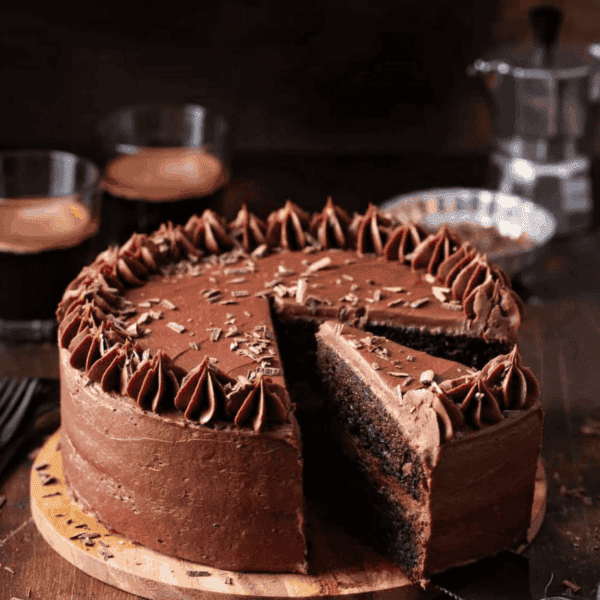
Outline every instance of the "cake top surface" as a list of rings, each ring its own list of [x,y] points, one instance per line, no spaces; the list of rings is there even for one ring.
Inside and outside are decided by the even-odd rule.
[[[69,350],[71,366],[83,371],[105,391],[130,396],[140,407],[155,411],[178,409],[203,423],[225,418],[240,424],[249,422],[256,431],[290,418],[291,408],[274,339],[270,306],[286,315],[343,321],[363,327],[367,322],[386,322],[514,343],[521,318],[520,304],[505,275],[484,257],[443,229],[428,236],[413,223],[399,223],[370,207],[366,214],[351,218],[329,200],[322,212],[311,216],[289,202],[263,222],[243,207],[235,220],[228,224],[210,210],[191,218],[185,226],[164,225],[152,235],[134,234],[125,245],[107,249],[70,284],[58,308],[59,344]]]

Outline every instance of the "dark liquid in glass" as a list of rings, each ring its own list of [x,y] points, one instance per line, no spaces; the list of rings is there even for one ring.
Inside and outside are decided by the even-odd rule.
[[[56,308],[67,286],[76,276],[84,265],[91,261],[98,251],[95,235],[97,226],[83,205],[69,197],[63,197],[54,203],[42,198],[11,200],[4,200],[0,210],[0,326],[0,337],[11,338],[35,339],[37,329],[40,337],[46,337],[53,324]],[[32,321],[47,321],[43,328],[44,334],[39,331],[41,325]]]

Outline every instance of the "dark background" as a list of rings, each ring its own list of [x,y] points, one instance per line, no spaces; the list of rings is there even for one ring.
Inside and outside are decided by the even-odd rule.
[[[486,155],[490,121],[481,80],[465,75],[470,62],[510,43],[530,39],[527,12],[541,0],[378,0],[306,0],[299,2],[276,0],[227,1],[202,3],[85,0],[53,3],[18,3],[0,15],[0,149],[61,148],[101,161],[95,128],[100,119],[118,106],[147,101],[197,102],[225,114],[231,121],[234,168],[251,156],[325,156]],[[565,12],[560,40],[582,44],[600,40],[599,6],[596,0],[554,1]]]
[[[440,125],[440,117],[445,117],[467,65],[488,47],[500,11],[497,3],[472,0],[415,2],[383,0],[320,1],[286,2],[282,0],[226,1],[194,4],[177,2],[86,2],[14,4],[0,19],[0,52],[2,68],[0,103],[0,148],[52,147],[78,152],[93,158],[97,150],[94,125],[116,106],[152,100],[197,102],[225,113],[234,125],[234,151],[246,153],[277,150],[308,153],[365,151],[384,152],[422,150],[438,142],[453,124]]]

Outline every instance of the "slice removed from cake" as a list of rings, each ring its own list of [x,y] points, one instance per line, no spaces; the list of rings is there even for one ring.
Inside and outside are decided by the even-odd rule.
[[[524,542],[530,521],[536,469],[541,445],[543,417],[537,382],[529,370],[521,365],[517,349],[490,362],[478,372],[457,363],[425,354],[336,322],[324,322],[317,333],[317,364],[330,395],[328,406],[332,448],[341,448],[334,486],[342,513],[351,496],[352,506],[343,517],[345,523],[353,523],[357,534],[368,539],[377,549],[402,565],[413,579],[423,580],[433,573],[508,549],[514,549]]]

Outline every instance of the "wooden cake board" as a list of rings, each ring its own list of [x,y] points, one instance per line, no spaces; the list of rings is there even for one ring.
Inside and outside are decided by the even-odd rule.
[[[32,515],[39,531],[50,546],[63,558],[85,573],[119,589],[150,600],[167,598],[174,600],[231,600],[253,598],[303,598],[312,597],[387,600],[412,600],[417,598],[421,589],[418,584],[411,582],[398,566],[346,535],[340,529],[327,525],[311,534],[315,557],[315,575],[250,573],[240,573],[216,569],[165,555],[135,543],[111,532],[69,499],[64,482],[59,444],[60,436],[58,431],[45,444],[36,458],[32,468],[30,486]],[[545,474],[540,462],[536,479],[532,522],[528,532],[528,544],[532,541],[541,527],[546,509],[547,485]]]

